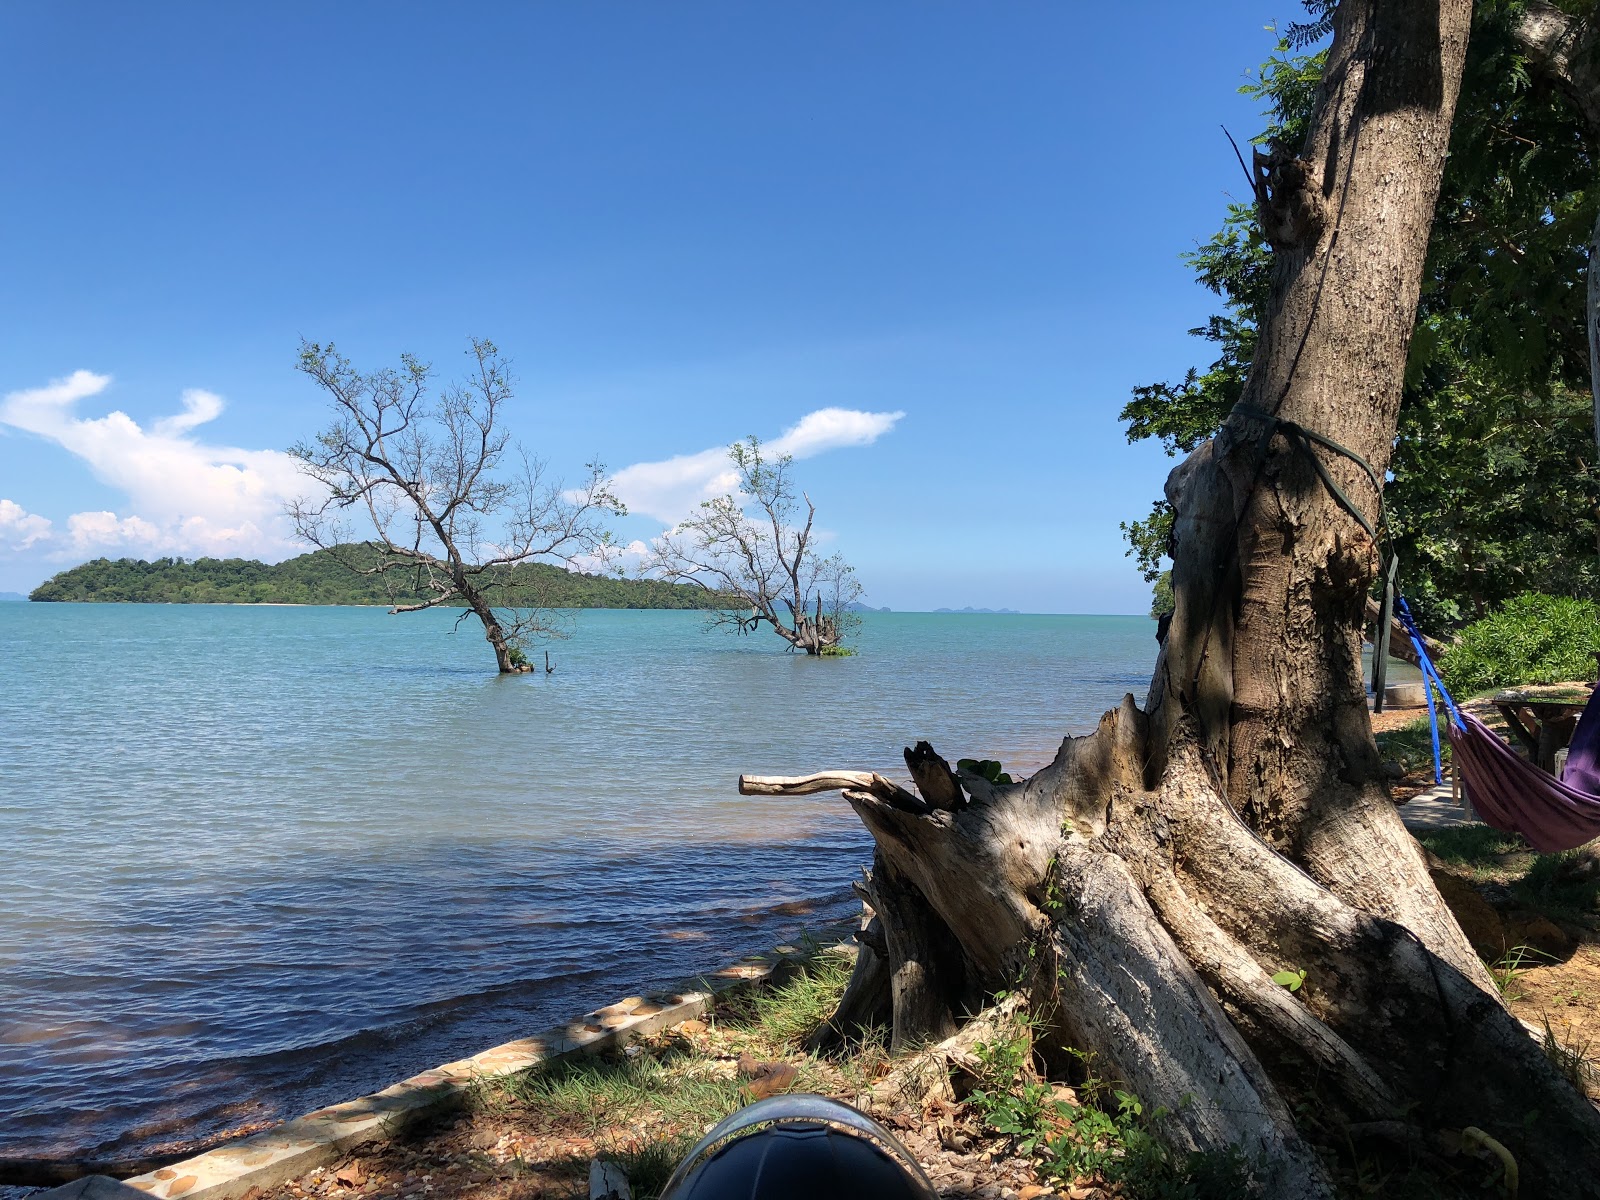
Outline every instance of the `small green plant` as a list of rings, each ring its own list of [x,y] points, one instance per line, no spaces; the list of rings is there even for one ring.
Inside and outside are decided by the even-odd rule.
[[[1542,1048],[1547,1058],[1581,1095],[1587,1095],[1590,1085],[1597,1081],[1600,1074],[1591,1060],[1594,1044],[1592,1038],[1566,1043],[1560,1042],[1547,1016],[1544,1020],[1544,1032]]]
[[[1522,685],[1591,680],[1596,672],[1595,652],[1600,650],[1600,604],[1591,601],[1526,592],[1510,600],[1496,613],[1468,625],[1440,659],[1440,671],[1452,691],[1466,693]]]
[[[1231,1200],[1250,1191],[1247,1161],[1236,1149],[1223,1153],[1173,1154],[1153,1132],[1168,1114],[1164,1109],[1147,1110],[1139,1097],[1094,1077],[1090,1055],[1074,1052],[1085,1065],[1086,1078],[1076,1090],[1086,1102],[1077,1105],[1059,1097],[1055,1089],[1032,1071],[1031,1037],[1021,1034],[976,1046],[985,1086],[969,1096],[992,1131],[1011,1137],[1016,1153],[1034,1159],[1042,1176],[1067,1184],[1086,1178],[1097,1178],[1127,1200]]]
[[[1297,971],[1288,969],[1278,971],[1271,976],[1272,982],[1293,992],[1298,992],[1305,982],[1307,975],[1307,971],[1303,969]]]
[[[857,655],[857,650],[852,647],[841,645],[831,645],[823,648],[819,653],[821,657],[847,657]]]
[[[521,647],[513,645],[508,647],[508,660],[513,667],[520,670],[529,667],[530,663],[525,653]]]
[[[1518,982],[1527,967],[1540,959],[1554,961],[1552,956],[1529,945],[1519,945],[1512,948],[1500,959],[1490,966],[1491,977],[1502,999],[1509,1003],[1524,998]]]
[[[1010,775],[1004,772],[1000,761],[992,760],[960,759],[957,763],[957,771],[967,771],[979,776],[994,784],[1009,784],[1015,782]]]

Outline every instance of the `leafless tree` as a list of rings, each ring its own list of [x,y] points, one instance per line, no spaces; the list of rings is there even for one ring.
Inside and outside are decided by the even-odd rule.
[[[297,368],[329,393],[335,419],[318,437],[289,449],[307,475],[322,486],[315,495],[293,501],[287,509],[298,535],[356,573],[383,577],[395,613],[456,605],[481,622],[502,674],[528,670],[523,649],[530,640],[561,636],[565,630],[545,600],[549,576],[534,564],[565,565],[610,545],[605,518],[624,513],[602,466],[590,463],[583,486],[569,492],[511,440],[502,412],[514,388],[507,362],[492,342],[473,338],[468,354],[473,363],[468,380],[436,389],[431,367],[406,353],[399,367],[361,373],[332,346],[302,342]]]
[[[764,623],[793,648],[814,656],[837,651],[860,622],[853,606],[863,592],[853,568],[837,553],[823,558],[816,547],[814,527],[815,508],[808,495],[796,492],[791,476],[792,456],[766,458],[756,437],[732,444],[728,454],[737,476],[737,492],[703,502],[698,512],[658,540],[644,572],[677,582],[698,584],[712,594],[729,597],[729,607],[713,612],[710,623],[741,633],[756,632]]]

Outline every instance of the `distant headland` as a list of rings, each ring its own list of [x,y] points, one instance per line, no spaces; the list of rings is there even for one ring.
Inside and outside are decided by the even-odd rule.
[[[426,597],[411,579],[399,580],[399,589],[391,595],[382,578],[353,573],[322,550],[273,564],[242,558],[162,558],[153,561],[99,558],[54,575],[34,589],[27,599],[37,602],[210,603],[314,605],[385,605],[416,602]],[[542,563],[519,565],[514,582],[537,592],[543,608],[659,609],[715,609],[726,605],[727,599],[693,585],[585,574]]]

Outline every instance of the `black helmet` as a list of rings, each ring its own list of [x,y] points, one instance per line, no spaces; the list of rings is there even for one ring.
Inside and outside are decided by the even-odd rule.
[[[661,1200],[921,1200],[937,1200],[937,1195],[913,1158],[885,1128],[849,1105],[815,1094],[792,1094],[761,1100],[734,1113],[715,1126],[689,1153],[663,1189]]]

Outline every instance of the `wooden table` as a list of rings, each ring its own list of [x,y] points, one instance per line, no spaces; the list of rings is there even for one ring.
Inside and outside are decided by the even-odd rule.
[[[1506,690],[1496,694],[1492,700],[1503,716],[1512,733],[1528,752],[1531,761],[1547,772],[1554,773],[1556,753],[1569,744],[1577,721],[1590,697],[1590,688],[1555,685]]]

